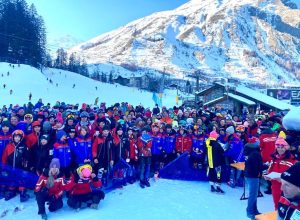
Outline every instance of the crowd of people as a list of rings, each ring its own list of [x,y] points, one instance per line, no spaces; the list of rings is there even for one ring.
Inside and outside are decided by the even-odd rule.
[[[34,190],[39,212],[43,219],[47,218],[44,204],[48,203],[50,212],[55,211],[63,207],[62,197],[66,196],[68,205],[77,210],[85,206],[92,208],[97,208],[99,203],[105,196],[102,185],[107,186],[111,181],[113,187],[121,187],[139,181],[140,188],[150,187],[149,178],[158,179],[160,170],[186,152],[189,154],[189,166],[196,170],[202,171],[207,170],[211,192],[222,194],[226,192],[221,188],[222,176],[222,166],[230,167],[230,174],[227,183],[230,187],[242,187],[245,179],[249,187],[249,196],[247,210],[247,216],[253,220],[259,212],[257,206],[257,198],[262,177],[267,181],[268,187],[265,192],[273,195],[274,209],[279,211],[281,219],[290,219],[300,207],[300,183],[299,164],[294,165],[300,157],[300,140],[297,133],[285,130],[281,123],[283,115],[279,113],[258,111],[256,115],[245,112],[241,115],[237,115],[218,106],[209,110],[201,108],[197,109],[183,106],[169,108],[156,106],[152,109],[145,108],[141,105],[135,107],[125,102],[115,104],[109,107],[104,103],[97,105],[78,104],[74,105],[58,102],[53,106],[49,103],[44,105],[41,99],[34,105],[30,103],[23,106],[2,106],[0,121],[0,156],[3,165],[25,170],[38,175],[39,179]],[[29,197],[24,186],[14,187],[0,184],[0,198],[11,199],[19,193],[21,202],[27,201]],[[229,165],[245,162],[245,172]],[[288,192],[288,184],[292,184],[298,191],[291,196]],[[271,172],[282,174],[281,178],[271,178]],[[282,198],[282,191],[286,196]]]

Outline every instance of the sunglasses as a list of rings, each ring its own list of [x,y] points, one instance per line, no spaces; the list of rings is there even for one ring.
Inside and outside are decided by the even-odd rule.
[[[285,148],[287,146],[285,145],[276,145],[277,148]]]

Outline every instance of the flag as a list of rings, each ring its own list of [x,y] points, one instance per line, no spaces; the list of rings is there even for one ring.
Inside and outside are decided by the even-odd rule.
[[[162,107],[162,98],[161,98],[154,92],[153,91],[152,99],[155,103],[156,104],[160,107]]]

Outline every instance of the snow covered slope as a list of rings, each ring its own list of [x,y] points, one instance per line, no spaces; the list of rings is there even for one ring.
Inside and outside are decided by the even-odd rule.
[[[151,182],[152,186],[149,188],[142,189],[136,184],[127,186],[123,189],[113,191],[107,194],[106,197],[100,204],[99,210],[92,210],[88,209],[82,210],[78,213],[68,207],[65,200],[63,209],[55,213],[50,213],[47,219],[68,220],[100,219],[107,220],[184,220],[214,220],[218,219],[227,220],[247,220],[246,213],[247,200],[241,201],[242,188],[237,188],[233,189],[223,185],[226,195],[218,195],[210,192],[209,182],[191,182],[168,180],[160,179],[157,183]],[[24,204],[24,210],[16,214],[9,213],[3,220],[13,220],[17,219],[32,220],[37,220],[41,218],[37,214],[37,204],[33,198]],[[273,207],[272,196],[266,194],[265,197],[258,198],[258,208],[260,212],[272,211]],[[8,202],[0,200],[0,213],[4,208],[12,209],[19,204],[19,197]]]
[[[116,30],[96,37],[69,50],[69,54],[74,51],[82,55],[89,64],[100,64],[105,66],[109,63],[113,66],[125,66],[129,69],[137,67],[143,68],[142,72],[153,70],[165,71],[179,77],[187,73],[194,73],[196,69],[202,71],[202,79],[207,80],[213,76],[232,77],[238,79],[244,79],[262,84],[275,85],[282,84],[299,85],[300,73],[300,19],[299,0],[261,0],[257,1],[249,0],[193,0],[174,10],[156,13],[132,22]]]
[[[32,92],[32,102],[36,103],[39,98],[42,98],[44,103],[49,102],[53,104],[57,101],[64,101],[71,104],[82,103],[94,104],[95,99],[99,96],[99,102],[105,102],[108,104],[127,102],[136,105],[141,103],[146,107],[153,107],[155,103],[152,99],[152,93],[144,91],[137,90],[139,89],[122,86],[118,84],[109,84],[99,82],[72,72],[55,69],[44,69],[43,73],[39,70],[30,66],[25,65],[17,66],[14,68],[10,67],[8,63],[0,63],[0,107],[4,104],[23,104],[28,102],[29,93]],[[165,90],[162,100],[162,104],[168,107],[173,107],[176,102],[176,90]],[[8,94],[11,88],[13,91],[12,95]],[[6,84],[6,89],[3,88],[3,84]],[[7,72],[9,72],[9,76],[7,76]],[[59,86],[55,86],[57,82]],[[50,83],[50,78],[53,83]],[[72,87],[75,83],[75,88]]]

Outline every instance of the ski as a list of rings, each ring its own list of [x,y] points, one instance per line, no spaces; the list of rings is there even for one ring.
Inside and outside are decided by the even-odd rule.
[[[0,218],[2,218],[6,216],[8,214],[9,210],[7,209],[5,210],[1,213]]]

